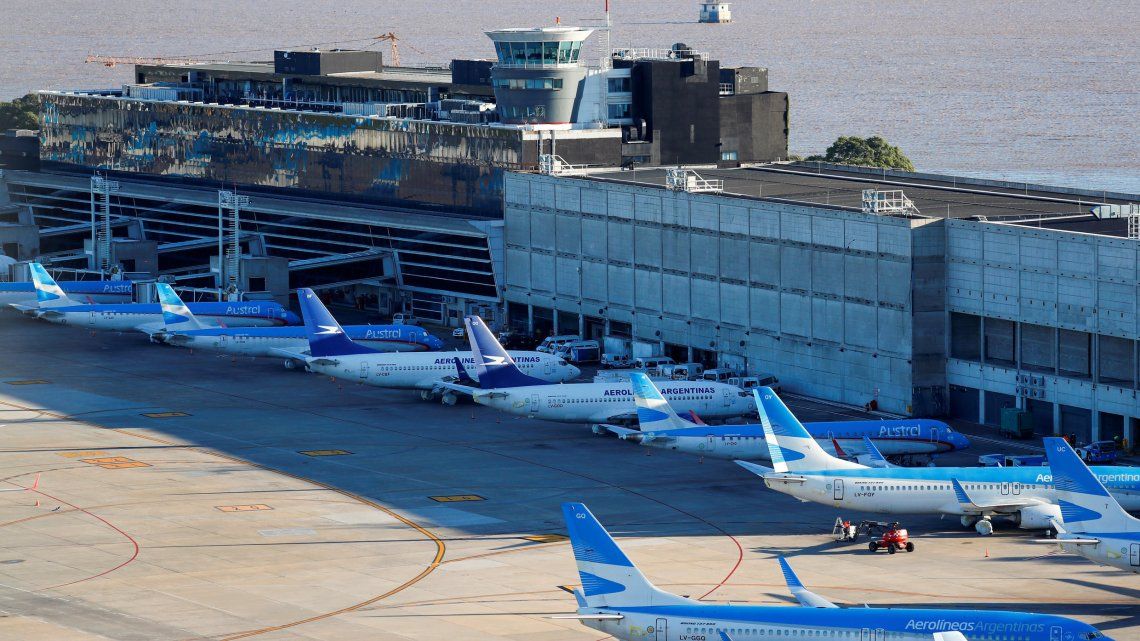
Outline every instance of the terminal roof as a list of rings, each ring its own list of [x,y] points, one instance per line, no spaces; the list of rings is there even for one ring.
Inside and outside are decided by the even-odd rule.
[[[984,219],[991,221],[1105,235],[1126,236],[1126,222],[1122,219],[1100,219],[1091,214],[1091,207],[1102,204],[1121,204],[1140,201],[1140,197],[1131,198],[1127,195],[980,180],[962,177],[920,175],[860,168],[810,163],[780,163],[736,168],[697,168],[701,178],[724,180],[723,195],[768,199],[853,210],[860,210],[863,189],[902,190],[923,216]],[[589,178],[630,183],[665,188],[666,167],[621,171],[591,172]]]

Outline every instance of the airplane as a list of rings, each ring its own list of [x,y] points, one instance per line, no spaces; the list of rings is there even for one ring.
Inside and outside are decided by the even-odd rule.
[[[304,362],[307,370],[336,378],[385,388],[419,390],[424,401],[440,397],[446,405],[457,403],[456,392],[466,392],[468,386],[478,381],[478,375],[465,382],[466,371],[462,365],[474,365],[475,359],[471,352],[421,353],[410,352],[382,353],[358,344],[345,335],[345,331],[311,289],[300,289],[298,294],[306,329],[309,353],[288,353],[278,350],[281,355]],[[519,362],[528,373],[543,383],[557,383],[577,377],[581,370],[555,355],[531,351],[518,351],[508,355]]]
[[[1056,539],[1049,539],[1066,552],[1078,554],[1096,563],[1140,574],[1140,520],[1129,515],[1111,495],[1097,476],[1087,466],[1063,438],[1049,437],[1044,439],[1045,450],[1054,479],[1063,523],[1055,523]]]
[[[170,286],[159,282],[156,286],[165,324],[164,329],[151,334],[152,340],[169,345],[194,349],[202,349],[246,356],[285,357],[287,367],[294,368],[300,361],[286,357],[287,353],[302,353],[309,349],[305,326],[259,327],[211,327],[199,321]],[[344,327],[347,336],[360,344],[381,352],[432,351],[441,349],[443,342],[420,327],[412,325],[358,325]]]
[[[753,460],[769,460],[769,455],[764,440],[762,426],[758,424],[711,426],[695,424],[680,417],[665,399],[649,376],[639,371],[630,375],[639,426],[638,430],[612,425],[599,426],[624,439],[647,446],[718,458]],[[877,440],[881,450],[894,455],[923,456],[967,448],[970,440],[941,421],[924,419],[806,423],[805,427],[813,437],[829,444],[844,445],[840,449],[866,448],[865,439],[869,436]]]
[[[62,281],[58,283],[64,292],[75,299],[88,303],[128,303],[132,301],[134,286],[132,281],[118,281],[98,280],[96,281]],[[0,282],[0,306],[7,307],[14,303],[30,303],[35,301],[37,297],[34,282]]]
[[[1009,611],[855,607],[843,608],[806,588],[784,557],[777,558],[788,589],[801,606],[704,603],[656,588],[638,569],[583,503],[564,503],[562,509],[582,587],[572,591],[579,607],[575,614],[555,615],[550,618],[576,620],[588,627],[625,641],[745,641],[755,639],[809,639],[817,641],[990,641],[1005,639],[1012,641],[1111,641],[1091,625],[1065,617]]]
[[[38,262],[30,265],[37,296],[36,305],[14,304],[10,306],[37,318],[59,324],[103,330],[122,331],[137,330],[151,332],[162,329],[163,315],[161,304],[134,303],[122,304],[82,304],[71,299]],[[189,307],[203,322],[231,327],[250,326],[270,326],[298,324],[301,319],[278,303],[271,301],[247,301],[243,302],[214,302],[192,303]]]
[[[1061,511],[1056,502],[1052,476],[1045,467],[964,467],[876,468],[838,459],[825,452],[770,388],[762,387],[754,392],[771,457],[772,469],[740,460],[736,463],[761,477],[767,487],[804,501],[874,513],[907,514],[934,514],[959,516],[963,527],[974,527],[980,535],[990,535],[993,531],[992,518],[1007,518],[1022,529],[1038,530],[1053,528],[1053,521],[1061,521]],[[1140,467],[1100,467],[1097,472],[1101,479],[1126,509],[1140,509]]]
[[[478,389],[467,389],[477,403],[513,414],[552,421],[574,423],[610,423],[633,419],[637,416],[632,387],[629,383],[578,383],[550,386],[523,373],[480,318],[468,315],[465,319],[468,338],[471,345],[480,384]],[[662,384],[661,394],[677,408],[716,418],[734,417],[751,413],[752,407],[748,393],[735,386],[709,381],[676,381]]]

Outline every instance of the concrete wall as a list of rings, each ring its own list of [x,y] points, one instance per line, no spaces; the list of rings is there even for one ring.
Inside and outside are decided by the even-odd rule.
[[[946,370],[949,384],[1015,395],[1018,407],[1025,407],[1026,396],[1056,406],[1055,432],[1063,431],[1060,405],[1092,410],[1091,438],[1099,436],[1100,411],[1129,418],[1140,416],[1133,370],[1130,383],[1106,383],[1100,366],[1117,355],[1099,352],[1102,344],[1112,344],[1114,349],[1130,350],[1134,371],[1136,341],[1140,336],[1137,271],[1139,243],[1127,239],[972,221],[954,220],[947,222],[947,310],[983,317],[983,325],[988,320],[1016,322],[1014,363],[1004,365],[951,358]],[[1018,383],[1018,374],[1028,371],[1042,374],[1044,382],[1035,396]],[[1063,375],[1086,370],[1087,374]],[[1043,368],[1036,363],[1055,363]]]
[[[836,208],[812,207],[712,195],[676,193],[657,188],[579,179],[510,173],[505,180],[506,301],[632,324],[634,341],[675,344],[719,352],[723,360],[745,360],[751,372],[775,372],[789,390],[837,401],[862,404],[876,397],[884,409],[900,412],[911,410],[913,377],[912,276],[917,236],[912,230],[925,222],[874,216]],[[937,310],[939,302],[928,299],[927,287],[937,287],[937,277],[917,288],[924,298],[923,311]],[[917,247],[924,258],[936,254],[940,244],[928,239]]]

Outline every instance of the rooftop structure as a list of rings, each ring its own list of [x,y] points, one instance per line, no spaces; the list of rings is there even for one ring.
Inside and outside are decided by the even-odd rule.
[[[579,120],[578,108],[587,69],[581,57],[583,43],[594,31],[578,27],[561,26],[525,29],[505,29],[485,32],[495,45],[497,60],[492,70],[492,78],[500,117],[503,122],[517,124],[570,124]]]
[[[727,23],[732,21],[732,17],[729,2],[700,2],[700,13],[699,22],[704,23]]]

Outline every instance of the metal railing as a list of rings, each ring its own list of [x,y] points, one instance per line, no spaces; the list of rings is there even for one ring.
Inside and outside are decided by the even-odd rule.
[[[724,181],[719,179],[705,179],[692,170],[680,168],[666,169],[666,188],[672,191],[683,191],[689,193],[721,193],[724,188]]]
[[[539,157],[539,170],[542,174],[555,176],[573,173],[584,173],[588,168],[587,164],[577,165],[569,163],[559,156],[552,154],[541,154]]]
[[[902,190],[881,190],[867,189],[862,191],[862,212],[884,215],[919,215],[919,211],[912,201],[906,196]]]
[[[626,60],[648,59],[661,60],[709,59],[708,52],[687,49],[679,50],[667,48],[614,48],[611,57]]]

